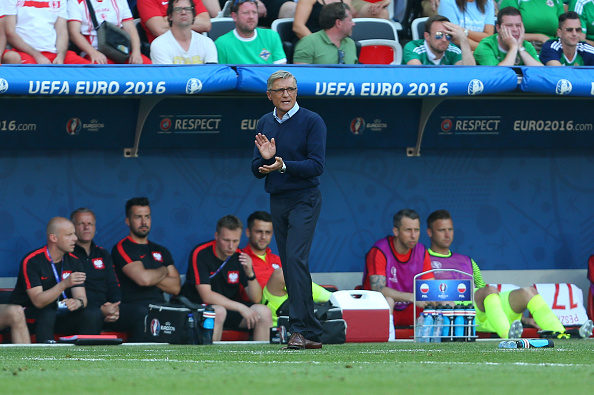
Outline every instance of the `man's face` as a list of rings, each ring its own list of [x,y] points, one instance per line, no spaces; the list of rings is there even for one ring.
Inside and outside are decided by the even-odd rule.
[[[337,21],[340,31],[341,32],[343,37],[350,37],[352,34],[352,30],[355,25],[355,23],[349,10],[346,10],[346,18],[341,21]]]
[[[513,37],[513,38],[517,40],[520,38],[522,26],[523,26],[522,17],[519,15],[507,15],[502,17],[502,20],[499,25],[508,29]]]
[[[78,213],[74,218],[74,222],[75,232],[79,242],[86,243],[92,241],[95,235],[96,228],[95,225],[96,221],[94,215],[91,213]]]
[[[566,19],[563,24],[561,28],[556,31],[561,40],[563,47],[575,47],[580,40],[582,31],[581,24],[579,19]]]
[[[406,249],[407,250],[413,248],[418,242],[420,235],[420,219],[411,219],[406,217],[402,217],[400,228],[393,228],[393,231],[397,245],[400,245],[402,249]]]
[[[277,115],[280,119],[295,105],[297,94],[297,87],[294,78],[281,79],[283,78],[273,81],[272,90],[267,91],[267,95],[277,110]],[[295,90],[291,92],[285,89],[288,88],[295,88]]]
[[[454,238],[454,232],[453,223],[451,219],[441,219],[433,222],[430,229],[428,228],[427,232],[431,240],[431,245],[436,247],[440,249],[449,250]]]
[[[150,232],[151,224],[151,211],[149,206],[132,206],[130,216],[126,218],[126,222],[130,229],[133,234],[139,238],[146,238]]]
[[[271,222],[267,222],[260,220],[255,220],[251,228],[246,228],[246,234],[249,240],[249,243],[253,250],[257,250],[262,251],[266,249],[271,242],[272,237],[273,233],[273,226]]]
[[[220,257],[226,258],[234,254],[237,250],[241,239],[242,229],[240,228],[232,230],[225,228],[221,228],[220,232],[215,232],[216,247],[217,253]]]
[[[65,253],[73,252],[76,244],[77,238],[74,225],[69,221],[65,221],[58,226],[55,236],[57,240],[56,242],[58,249]]]
[[[174,3],[174,9],[172,13],[169,17],[171,21],[173,26],[180,27],[188,27],[192,25],[194,17],[192,11],[187,11],[182,9],[187,9],[193,7],[188,0],[179,0]],[[176,12],[176,9],[181,9],[180,12]]]
[[[442,22],[432,22],[430,30],[432,31],[429,33],[424,32],[425,39],[434,55],[436,55],[439,57],[446,51],[449,45],[451,40],[451,35],[449,40],[447,39],[448,35],[447,36],[445,32],[446,30]],[[436,35],[442,37],[440,38],[436,38]]]
[[[247,1],[247,2],[240,4],[237,13],[232,13],[232,16],[235,22],[237,30],[245,34],[250,34],[254,31],[258,24],[258,9],[256,3],[253,1]]]

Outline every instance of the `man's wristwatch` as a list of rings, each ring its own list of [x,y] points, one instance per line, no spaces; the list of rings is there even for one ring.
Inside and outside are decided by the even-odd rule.
[[[82,305],[78,308],[81,309],[85,307],[84,305],[84,302],[82,298],[77,298],[77,300],[79,300],[81,304]]]
[[[523,46],[521,46],[518,50],[519,52],[523,52],[526,51],[525,47]]]
[[[255,272],[254,272],[252,277],[247,277],[247,274],[246,276],[248,281],[251,281],[256,279],[256,277]]]
[[[281,174],[286,172],[286,165],[283,161],[283,165],[281,169],[279,169],[279,173],[281,173]]]
[[[468,38],[469,31],[466,27],[464,30],[465,37],[466,35]]]

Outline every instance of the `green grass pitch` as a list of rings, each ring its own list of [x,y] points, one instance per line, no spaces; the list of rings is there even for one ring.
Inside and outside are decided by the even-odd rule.
[[[557,340],[554,348],[507,350],[498,349],[498,341],[479,341],[475,343],[456,343],[426,344],[407,342],[325,345],[322,350],[282,351],[278,345],[260,344],[219,344],[211,346],[136,345],[104,346],[0,346],[0,394],[57,394],[70,395],[88,393],[119,394],[280,394],[326,394],[330,395],[361,394],[590,394],[594,380],[594,340]]]

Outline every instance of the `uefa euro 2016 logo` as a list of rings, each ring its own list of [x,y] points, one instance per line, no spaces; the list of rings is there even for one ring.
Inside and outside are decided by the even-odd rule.
[[[440,283],[439,288],[439,289],[442,294],[446,292],[447,288],[447,285],[444,283]]]
[[[195,78],[190,78],[187,83],[186,86],[186,93],[189,94],[194,94],[200,92],[202,88],[202,83],[199,79]]]
[[[468,89],[468,94],[471,95],[477,95],[482,93],[484,89],[484,85],[481,80],[476,79],[474,79],[469,82]]]
[[[155,318],[151,321],[150,328],[151,334],[154,336],[158,336],[160,332],[161,327],[160,322],[157,318]]]
[[[556,86],[556,94],[561,95],[565,95],[569,94],[572,90],[572,85],[570,81],[566,79],[562,79],[560,80],[559,80]]]
[[[350,124],[350,129],[352,134],[357,135],[362,134],[365,129],[365,120],[361,117],[357,117],[352,120]]]
[[[5,93],[8,89],[9,85],[7,80],[3,78],[0,78],[0,94],[1,94]]]

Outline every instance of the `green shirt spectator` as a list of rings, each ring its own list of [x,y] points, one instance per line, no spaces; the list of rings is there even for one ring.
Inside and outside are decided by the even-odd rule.
[[[294,63],[317,64],[353,64],[357,63],[357,55],[355,42],[351,38],[347,37],[341,40],[339,49],[330,39],[324,29],[310,35],[306,36],[297,43],[293,59]]]

